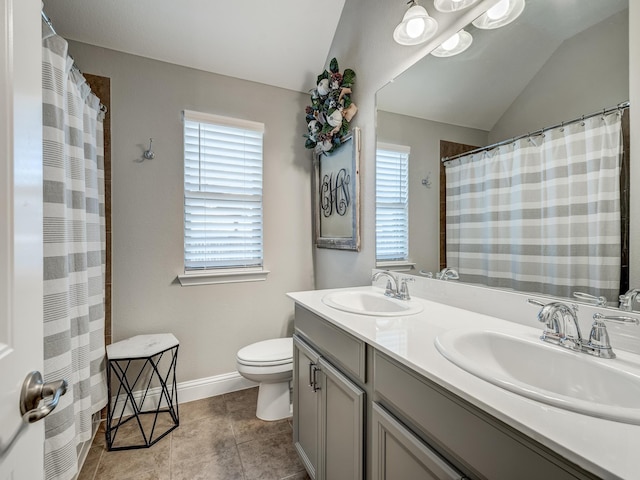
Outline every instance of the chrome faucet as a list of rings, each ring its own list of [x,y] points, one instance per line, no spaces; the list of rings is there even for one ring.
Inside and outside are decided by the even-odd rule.
[[[546,304],[529,298],[527,302],[542,307],[538,315],[538,320],[546,325],[541,338],[544,341],[602,358],[611,359],[617,357],[612,349],[608,333],[606,328],[605,321],[618,323],[639,325],[640,321],[636,318],[628,316],[606,316],[597,312],[593,316],[594,321],[587,342],[582,338],[577,317],[577,305],[570,306],[560,302],[553,302]]]
[[[439,279],[442,280],[458,280],[459,276],[458,272],[454,269],[449,267],[447,267],[443,269],[435,276]]]
[[[619,309],[627,311],[633,311],[633,304],[637,299],[638,294],[640,293],[640,289],[630,289],[624,295],[620,295],[619,300]]]
[[[398,298],[398,283],[397,279],[391,272],[387,271],[380,271],[375,273],[374,273],[371,280],[374,281],[378,280],[379,277],[384,276],[388,277],[386,286],[384,294],[389,297]]]
[[[411,299],[408,288],[407,282],[416,281],[412,278],[403,277],[400,280],[389,271],[379,271],[372,275],[372,281],[376,281],[379,277],[384,275],[388,278],[384,294],[390,297],[402,300],[409,300]]]
[[[534,300],[529,299],[529,303],[535,304],[543,307],[538,314],[538,320],[546,325],[541,338],[544,341],[576,350],[581,349],[583,341],[577,317],[577,306],[572,304],[571,306],[565,304],[561,302],[552,302],[545,305]]]

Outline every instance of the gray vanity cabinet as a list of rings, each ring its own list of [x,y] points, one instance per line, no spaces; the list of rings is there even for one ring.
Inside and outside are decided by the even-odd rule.
[[[365,392],[344,375],[316,350],[297,335],[294,335],[294,367],[293,390],[294,412],[294,445],[310,476],[315,480],[359,480],[363,478],[363,453]]]
[[[447,480],[460,479],[483,480],[577,480],[592,480],[600,478],[572,463],[558,453],[498,419],[347,331],[296,303],[295,312],[293,399],[294,404],[293,433],[295,448],[313,480]]]
[[[294,445],[301,460],[312,479],[317,479],[319,439],[319,404],[320,396],[314,382],[313,375],[318,373],[313,369],[319,364],[319,355],[310,347],[303,342],[296,336],[294,336],[293,387],[293,404],[294,418],[293,422],[294,434]]]
[[[547,479],[560,480],[593,479],[599,478],[573,465],[559,455],[465,401],[382,353],[375,350],[373,357],[374,369],[374,411],[391,413],[388,417],[397,422],[395,430],[387,427],[384,435],[404,447],[393,445],[392,451],[387,439],[387,446],[374,445],[374,468],[383,460],[396,466],[400,458],[409,458],[409,440],[417,440],[417,444],[425,447],[429,445],[459,470],[472,479],[509,480],[534,480]],[[402,476],[374,475],[375,480],[405,478]],[[445,476],[430,476],[426,475],[414,478],[461,478]],[[418,453],[418,459],[413,459],[417,469],[421,467]],[[403,436],[397,432],[404,432],[404,441],[400,440]],[[390,423],[380,422],[384,426]],[[381,426],[373,426],[379,430]]]

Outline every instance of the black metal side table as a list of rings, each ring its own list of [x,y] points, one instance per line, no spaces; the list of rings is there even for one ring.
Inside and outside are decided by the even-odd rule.
[[[106,428],[106,443],[109,451],[133,449],[150,447],[179,426],[176,367],[179,343],[174,334],[160,334],[140,335],[108,345],[106,349],[108,364],[107,368],[108,402]],[[115,395],[111,389],[116,389]]]

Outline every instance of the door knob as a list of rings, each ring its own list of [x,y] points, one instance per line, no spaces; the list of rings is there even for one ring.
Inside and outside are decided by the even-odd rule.
[[[41,373],[36,370],[27,375],[22,387],[20,402],[20,409],[24,422],[33,423],[45,417],[55,409],[61,396],[65,394],[67,389],[68,383],[64,380],[44,383]],[[38,407],[40,401],[49,396],[53,396],[52,400],[41,407]]]
[[[68,385],[65,380],[43,383],[43,379],[41,373],[37,371],[33,371],[27,375],[23,383],[20,399],[20,410],[22,417],[22,421],[19,427],[10,438],[7,442],[0,437],[0,461],[6,456],[29,423],[33,423],[45,417],[55,409],[61,396],[65,394]],[[38,407],[40,400],[50,396],[54,397],[50,402],[41,407]]]

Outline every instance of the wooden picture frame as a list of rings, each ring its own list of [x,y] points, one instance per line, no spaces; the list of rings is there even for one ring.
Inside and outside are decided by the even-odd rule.
[[[322,153],[314,156],[315,234],[315,241],[316,247],[356,251],[360,249],[359,213],[360,207],[360,181],[359,177],[360,147],[360,132],[359,128],[354,128],[349,134],[342,138],[340,147],[330,154]]]

